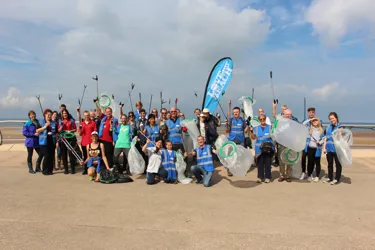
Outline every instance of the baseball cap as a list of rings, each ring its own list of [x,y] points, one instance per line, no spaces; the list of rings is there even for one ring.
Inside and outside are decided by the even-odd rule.
[[[208,108],[204,108],[203,111],[203,113],[210,113],[210,110]]]
[[[204,117],[206,116],[202,113],[201,112],[200,117]]]
[[[98,132],[96,131],[94,131],[90,134],[93,135],[98,135]]]

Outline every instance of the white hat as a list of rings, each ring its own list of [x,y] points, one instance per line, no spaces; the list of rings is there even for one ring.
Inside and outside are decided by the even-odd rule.
[[[98,135],[98,132],[96,131],[94,131],[90,134],[93,135]]]
[[[210,110],[208,108],[204,108],[203,111],[203,113],[210,113]]]
[[[202,113],[201,112],[200,117],[204,117],[206,116]]]

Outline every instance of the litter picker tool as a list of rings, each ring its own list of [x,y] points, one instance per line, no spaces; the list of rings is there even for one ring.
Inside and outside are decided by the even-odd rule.
[[[270,71],[270,75],[271,87],[272,91],[273,99],[274,104],[278,104],[278,99],[275,99],[275,95],[273,81],[273,76],[272,71]]]
[[[139,93],[139,101],[142,102],[141,93]]]
[[[80,100],[78,100],[79,104],[79,110],[81,108],[83,101],[83,97],[84,99],[85,92],[87,85],[84,85],[84,87],[82,95]]]
[[[42,105],[40,99],[40,95],[36,96],[36,97],[38,100],[42,114],[43,117],[43,110]]]
[[[98,75],[97,75],[94,77],[91,78],[96,81],[97,87],[97,98],[99,98],[99,93],[98,80]]]
[[[152,103],[152,99],[153,95],[151,94],[149,106],[149,110],[148,114],[150,114],[151,110]]]

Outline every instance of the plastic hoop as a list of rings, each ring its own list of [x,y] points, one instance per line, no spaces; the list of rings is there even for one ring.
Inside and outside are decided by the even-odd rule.
[[[66,139],[70,139],[75,137],[75,134],[72,132],[64,132],[60,134],[60,137],[64,137]]]
[[[288,149],[286,153],[286,160],[290,163],[294,163],[298,161],[300,154],[299,152],[296,152],[296,158],[294,160],[290,160],[289,157],[289,153],[293,150],[289,149]]]
[[[230,141],[225,142],[221,147],[220,150],[219,154],[220,152],[220,156],[224,158],[225,159],[231,157],[236,153],[237,147],[235,143]],[[228,155],[225,155],[223,151],[224,147],[228,146],[226,145],[229,145],[233,147],[233,151]]]
[[[111,98],[107,95],[101,95],[99,98],[99,102],[98,102],[100,107],[102,108],[106,108],[110,106],[111,104]],[[105,105],[102,105],[101,101],[103,98],[107,98],[108,100],[107,102],[109,103]]]
[[[272,126],[272,133],[274,133],[274,131],[276,128],[278,124],[278,120],[277,118]]]

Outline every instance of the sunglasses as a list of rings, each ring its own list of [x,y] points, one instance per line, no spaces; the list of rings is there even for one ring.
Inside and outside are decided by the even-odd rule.
[[[168,113],[163,112],[160,114],[165,115]]]
[[[177,111],[169,111],[172,113],[177,113]]]
[[[267,119],[262,118],[258,120],[262,121],[265,121]]]
[[[131,117],[135,117],[132,115],[127,116],[130,118]]]

